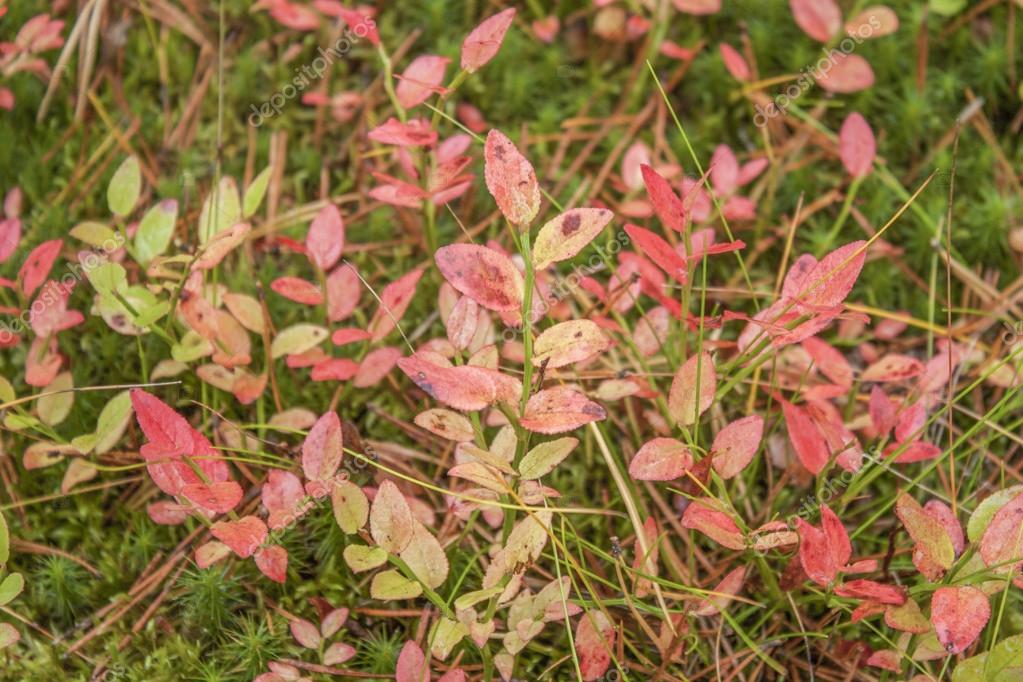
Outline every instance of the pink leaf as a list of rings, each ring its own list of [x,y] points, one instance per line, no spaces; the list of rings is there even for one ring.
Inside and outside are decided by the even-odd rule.
[[[713,467],[722,478],[727,479],[733,478],[743,471],[752,459],[759,447],[763,431],[763,418],[758,415],[753,415],[732,422],[724,427],[715,437],[711,449]]]
[[[990,607],[987,596],[978,588],[970,586],[940,587],[932,595],[931,610],[931,618],[938,640],[949,654],[955,655],[965,651],[978,637],[990,618]]]
[[[840,9],[833,0],[790,0],[790,5],[795,21],[806,34],[819,42],[826,43],[840,31],[842,24],[842,14]]]
[[[329,320],[333,322],[344,320],[352,314],[359,304],[363,286],[354,267],[345,263],[332,271],[327,280],[327,304]]]
[[[290,276],[284,276],[271,281],[271,289],[289,300],[308,305],[321,305],[323,301],[323,294],[317,286],[301,278]]]
[[[796,301],[796,308],[805,313],[815,313],[833,309],[843,303],[855,284],[866,258],[866,242],[861,240],[847,244],[832,251],[817,263],[809,256],[812,266],[801,258],[793,267],[786,279],[783,289],[783,297]],[[803,269],[802,276],[794,273],[800,265],[801,260]]]
[[[395,675],[395,682],[430,682],[431,677],[428,662],[421,648],[412,639],[405,643],[398,657]]]
[[[857,112],[853,112],[844,121],[839,134],[839,152],[842,162],[849,174],[855,178],[866,176],[872,169],[876,151],[876,143],[873,132],[864,117]]]
[[[868,62],[860,56],[855,54],[847,54],[832,50],[830,60],[831,68],[826,71],[822,69],[817,81],[820,86],[830,92],[845,94],[865,90],[874,84],[874,74]]]
[[[365,388],[377,385],[391,370],[402,354],[399,349],[392,347],[383,347],[371,351],[361,362],[352,382],[356,388]]]
[[[742,586],[746,572],[746,567],[739,567],[729,572],[711,592],[715,593],[701,600],[694,612],[698,616],[711,616],[720,612],[732,601],[731,596],[737,595]]]
[[[440,86],[443,81],[446,68],[451,59],[433,55],[421,55],[412,61],[402,74],[396,89],[396,93],[399,104],[406,109],[412,108],[425,101],[433,93],[443,91]]]
[[[749,81],[751,78],[751,72],[749,66],[739,52],[730,45],[726,43],[720,43],[719,48],[725,67],[733,77],[740,81]]]
[[[17,248],[21,238],[21,221],[17,218],[7,218],[0,221],[0,262],[5,262],[14,252]]]
[[[380,305],[369,324],[368,329],[372,341],[379,341],[386,337],[398,324],[404,315],[414,296],[417,285],[424,271],[421,267],[407,273],[395,281],[388,284],[380,294]]]
[[[482,409],[492,403],[496,397],[496,390],[493,382],[483,369],[470,366],[446,366],[434,363],[430,353],[420,352],[415,355],[398,360],[397,365],[418,386],[429,395],[439,401],[457,409],[470,411]]]
[[[295,618],[290,623],[290,629],[293,636],[300,645],[306,648],[315,650],[318,649],[322,641],[321,635],[318,628],[312,623],[306,620]]]
[[[613,625],[602,611],[593,609],[584,613],[581,617],[576,630],[574,641],[575,647],[579,660],[579,665],[583,681],[592,682],[601,678],[608,669],[611,662],[611,653],[614,649],[615,631]]]
[[[282,584],[286,581],[286,577],[288,561],[288,554],[286,549],[278,544],[265,547],[261,547],[254,553],[254,560],[259,570],[270,579],[274,581]]]
[[[263,504],[269,512],[267,523],[270,528],[275,530],[285,527],[300,516],[304,510],[298,508],[305,497],[301,481],[296,475],[290,472],[278,469],[271,469],[261,489],[261,499]]]
[[[30,298],[32,294],[46,279],[63,245],[63,240],[56,239],[41,243],[31,251],[19,270],[17,278],[22,292],[26,298]]]
[[[496,311],[515,311],[521,307],[524,289],[522,275],[509,258],[496,250],[472,244],[455,244],[439,248],[434,257],[443,276],[459,292],[471,298],[484,307]]]
[[[461,68],[472,74],[487,63],[496,55],[513,20],[516,12],[514,8],[508,8],[488,18],[482,22],[464,39],[461,49]]]
[[[333,410],[323,414],[312,427],[302,445],[302,460],[303,472],[308,479],[316,481],[326,481],[332,477],[340,465],[343,455],[343,443],[341,425],[337,414]]]
[[[662,481],[673,480],[683,475],[693,464],[693,458],[688,448],[679,441],[669,438],[656,438],[644,444],[635,455],[629,465],[629,473],[635,480]]]
[[[425,119],[411,119],[405,124],[395,118],[391,117],[384,123],[371,130],[367,136],[372,140],[384,144],[388,144],[403,147],[430,146],[436,143],[438,134]]]
[[[493,128],[487,136],[484,149],[486,186],[503,214],[513,225],[528,225],[538,214],[541,199],[539,187],[533,166],[518,150],[510,139],[499,130]]]
[[[326,271],[333,267],[341,256],[344,248],[345,236],[345,226],[338,208],[331,203],[322,208],[312,222],[307,234],[305,243],[307,255],[312,263],[320,269]]]
[[[548,434],[560,433],[572,430],[588,423],[605,419],[607,415],[603,407],[588,399],[584,395],[566,386],[558,386],[540,391],[529,399],[523,416],[520,420],[520,425],[530,431]]]
[[[902,381],[920,375],[924,368],[923,364],[917,359],[902,354],[890,354],[885,356],[865,369],[861,376],[861,381],[884,382],[891,382]]]

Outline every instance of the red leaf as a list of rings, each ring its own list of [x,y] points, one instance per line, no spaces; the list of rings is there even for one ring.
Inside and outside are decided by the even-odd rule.
[[[241,558],[249,558],[264,541],[267,535],[267,528],[263,521],[254,516],[246,516],[236,521],[222,521],[214,524],[210,531],[213,536],[224,543]]]
[[[349,27],[356,37],[365,37],[374,46],[380,45],[380,40],[376,25],[373,19],[364,16],[358,11],[343,7],[339,7],[336,12]]]
[[[874,84],[874,74],[868,62],[860,56],[855,54],[846,54],[832,49],[830,56],[831,68],[826,71],[822,69],[817,77],[817,82],[821,87],[830,92],[845,94],[865,90]]]
[[[492,129],[487,136],[484,149],[486,186],[503,214],[513,225],[528,225],[538,214],[540,203],[540,194],[539,185],[532,165],[519,151],[511,140],[497,129]]]
[[[312,427],[302,445],[302,460],[303,472],[308,479],[316,481],[326,481],[332,477],[340,465],[343,455],[343,444],[341,424],[337,414],[333,410],[323,414]]]
[[[601,678],[608,669],[611,662],[611,653],[614,649],[615,633],[613,625],[602,611],[593,609],[584,613],[581,617],[576,630],[574,641],[579,660],[580,671],[585,682],[593,682]]]
[[[876,152],[876,143],[872,130],[864,117],[857,112],[853,112],[844,121],[839,134],[839,152],[842,162],[846,169],[854,178],[866,176],[871,172]]]
[[[588,399],[584,395],[566,386],[558,386],[542,390],[531,397],[527,403],[524,415],[520,420],[520,425],[530,431],[548,434],[555,434],[572,430],[588,423],[605,419],[607,415],[603,407]]]
[[[711,449],[713,467],[722,478],[727,479],[735,477],[746,468],[759,448],[763,431],[763,418],[758,415],[753,415],[732,422],[724,427],[715,437]]]
[[[940,587],[932,595],[931,610],[931,618],[938,640],[949,654],[959,654],[968,648],[978,637],[990,618],[990,607],[987,596],[978,588],[970,586]]]
[[[431,354],[421,352],[414,355],[397,361],[398,366],[418,386],[429,395],[439,401],[457,409],[470,411],[481,409],[491,404],[496,398],[496,390],[493,382],[483,369],[469,366],[446,366],[434,363]],[[437,355],[438,360],[444,359]]]
[[[46,279],[64,243],[60,238],[42,243],[32,250],[20,268],[17,278],[21,290],[26,298],[30,298],[32,294]]]
[[[372,140],[384,144],[396,145],[400,147],[431,146],[437,142],[438,134],[425,119],[411,119],[405,124],[392,116],[384,123],[371,130],[367,136]]]
[[[671,187],[667,180],[649,166],[644,164],[640,168],[647,192],[654,210],[665,227],[680,232],[684,232],[686,225],[685,220],[686,212],[682,201]]]
[[[522,275],[510,259],[496,250],[472,244],[455,244],[442,247],[436,251],[435,260],[443,276],[459,292],[471,298],[484,307],[496,311],[516,311],[521,307],[524,291]]]
[[[181,493],[186,498],[201,508],[220,513],[226,513],[236,507],[243,495],[243,491],[240,485],[232,480],[208,484],[202,483],[190,484],[183,487]]]
[[[818,262],[814,262],[812,256],[800,258],[787,276],[783,290],[783,297],[795,300],[797,309],[808,314],[831,310],[842,304],[851,291],[862,269],[866,256],[866,241],[859,240],[835,249]]]
[[[321,270],[326,271],[333,267],[341,256],[344,247],[345,237],[345,226],[338,208],[331,203],[322,208],[312,222],[308,231],[305,243],[307,255],[312,263]]]
[[[833,0],[790,0],[790,5],[795,21],[806,34],[819,42],[826,43],[839,32],[842,26],[842,14],[840,9]]]
[[[461,68],[472,74],[487,63],[496,55],[513,20],[516,12],[514,8],[509,8],[484,20],[464,39],[461,49]]]
[[[738,186],[739,168],[738,161],[732,151],[727,145],[721,144],[716,147],[711,159],[709,171],[711,182],[716,193],[721,196],[731,195]]]
[[[682,525],[687,528],[697,530],[729,549],[744,550],[746,544],[742,533],[736,524],[728,514],[721,510],[720,503],[711,498],[702,498],[692,501],[686,508],[682,517]]]
[[[308,305],[321,305],[323,301],[323,295],[318,286],[300,278],[291,276],[284,276],[271,281],[271,289],[289,300]]]
[[[677,281],[684,284],[687,280],[687,264],[685,259],[678,255],[668,242],[651,231],[632,224],[626,224],[624,230],[639,248],[639,250],[670,276]]]
[[[885,604],[898,606],[906,602],[906,592],[904,588],[863,579],[859,579],[846,582],[834,589],[835,595],[851,598],[875,601]]]
[[[800,537],[799,553],[801,565],[809,578],[820,585],[827,586],[836,579],[840,570],[849,569],[847,565],[851,555],[851,545],[846,531],[837,516],[823,503],[820,507],[822,526],[820,530],[800,518],[796,519],[798,533]]]
[[[746,572],[746,567],[739,567],[729,572],[712,590],[713,594],[700,601],[694,613],[699,616],[712,616],[724,609],[731,600],[731,596],[738,594],[742,586]]]
[[[254,560],[259,570],[270,579],[281,584],[285,583],[288,561],[288,554],[286,549],[278,544],[265,547],[261,547],[254,553]]]
[[[789,432],[789,438],[800,462],[814,475],[820,472],[828,462],[829,454],[828,445],[815,424],[804,409],[788,402],[782,401],[782,411],[785,415],[785,425]]]
[[[688,448],[682,443],[677,440],[669,438],[656,438],[644,444],[635,455],[629,465],[629,473],[635,480],[662,481],[673,480],[682,476],[693,465],[693,458]]]

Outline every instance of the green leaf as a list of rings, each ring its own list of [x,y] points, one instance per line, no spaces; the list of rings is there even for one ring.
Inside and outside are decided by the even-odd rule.
[[[523,480],[531,480],[539,478],[549,473],[569,455],[579,442],[575,437],[564,437],[537,445],[525,455],[519,465],[519,472]]]
[[[189,330],[181,339],[179,343],[175,344],[171,349],[172,358],[176,361],[184,363],[192,362],[213,352],[213,347],[211,343],[193,330]]]
[[[62,422],[70,412],[75,396],[74,392],[70,391],[73,387],[73,379],[70,372],[61,372],[46,388],[44,393],[55,393],[51,395],[46,395],[38,399],[36,405],[39,418],[47,425],[54,426]]]
[[[231,227],[241,221],[241,208],[237,186],[233,178],[225,176],[206,198],[201,211],[199,225],[200,244],[204,245],[215,235]]]
[[[971,543],[978,543],[996,513],[1012,499],[1023,491],[1023,485],[1017,485],[994,493],[983,500],[974,510],[967,523],[967,536]]]
[[[177,200],[165,200],[152,207],[143,217],[139,224],[135,238],[135,257],[140,264],[146,265],[155,257],[163,254],[170,244],[174,231],[178,210]]]
[[[0,513],[0,568],[6,565],[9,558],[9,531],[4,517],[2,513]]]
[[[108,205],[112,213],[123,217],[130,214],[138,200],[141,190],[141,173],[138,159],[134,156],[129,156],[119,167],[112,178],[107,190]]]
[[[126,271],[119,263],[107,262],[86,271],[86,275],[90,282],[101,296],[112,297],[115,292],[123,294],[127,288],[127,282]]]
[[[20,573],[12,573],[6,577],[3,581],[0,581],[0,606],[5,606],[16,598],[22,591],[24,587],[24,579]]]
[[[97,421],[94,447],[96,454],[103,454],[109,451],[120,439],[128,425],[132,414],[132,406],[129,391],[125,390],[119,393],[104,405]]]
[[[951,16],[959,13],[967,5],[967,0],[929,0],[929,9],[936,14],[943,16]]]
[[[267,189],[269,180],[271,175],[271,167],[267,167],[258,175],[246,189],[243,200],[243,217],[247,219],[254,214],[261,204]]]

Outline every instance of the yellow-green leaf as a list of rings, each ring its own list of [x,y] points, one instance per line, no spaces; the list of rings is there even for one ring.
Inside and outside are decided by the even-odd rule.
[[[371,595],[374,599],[385,600],[392,600],[411,599],[419,596],[422,592],[422,585],[417,581],[408,579],[394,570],[387,570],[375,575],[371,583],[370,589]]]
[[[519,472],[522,479],[527,480],[534,480],[549,473],[568,456],[578,444],[578,439],[571,437],[565,437],[539,444],[528,452],[522,459],[519,465]]]
[[[45,395],[38,400],[36,405],[38,414],[42,422],[50,426],[54,426],[62,422],[68,415],[72,407],[74,399],[73,384],[73,379],[70,372],[65,371],[57,375],[44,391]]]
[[[343,557],[346,563],[354,573],[358,573],[374,569],[386,563],[388,556],[387,552],[379,547],[373,546],[351,544],[346,546],[343,552]]]
[[[138,200],[141,190],[141,172],[138,158],[130,155],[117,169],[108,186],[107,191],[108,206],[114,214],[124,217],[131,213]]]
[[[280,331],[274,339],[271,345],[271,354],[274,359],[287,355],[304,353],[325,340],[328,335],[328,330],[320,326],[304,323],[300,323],[287,328]]]

